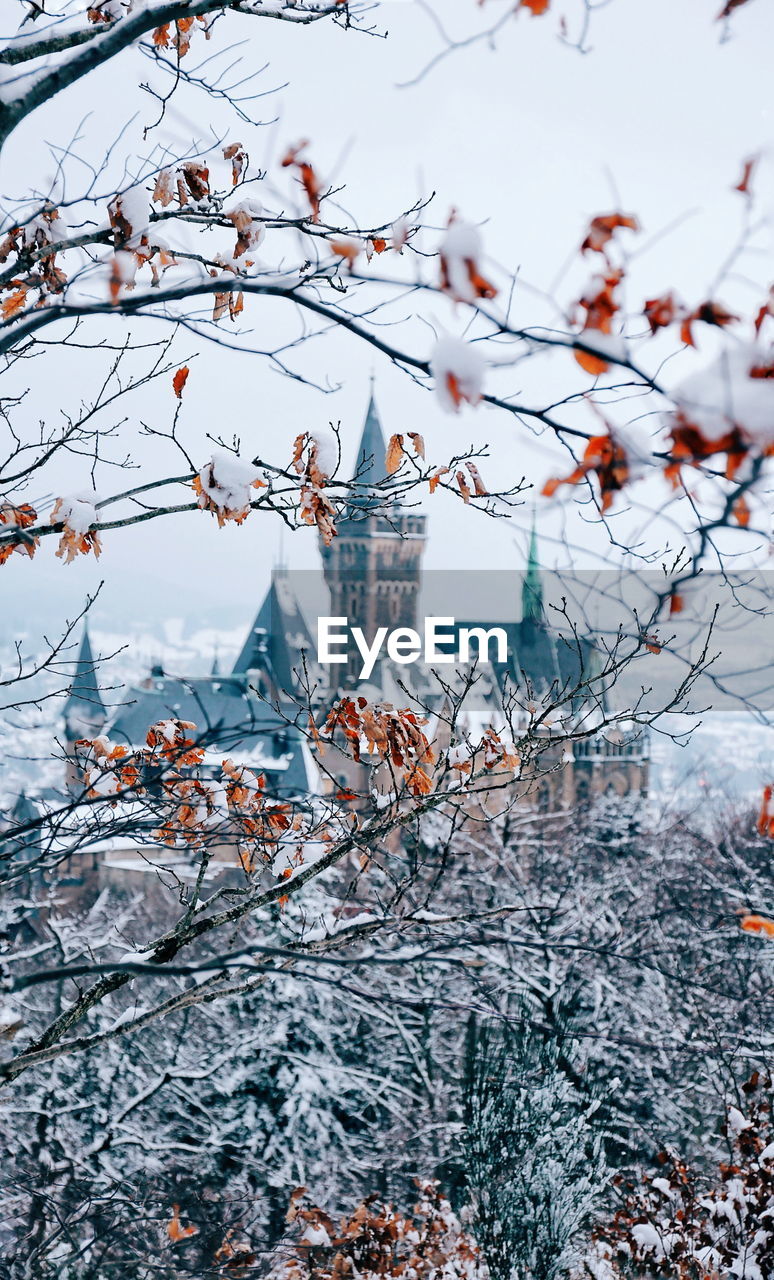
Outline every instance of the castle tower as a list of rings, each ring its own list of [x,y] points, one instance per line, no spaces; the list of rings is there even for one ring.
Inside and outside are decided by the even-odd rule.
[[[350,500],[346,517],[338,521],[338,535],[328,547],[321,546],[324,574],[330,593],[330,616],[347,617],[349,626],[360,626],[370,643],[379,628],[416,627],[421,564],[425,541],[425,517],[403,509],[390,492],[393,482],[385,467],[386,445],[372,390],[356,459],[356,494]],[[332,688],[353,689],[362,663],[356,652],[347,665],[331,665],[330,677]]]
[[[84,627],[79,654],[75,666],[75,671],[64,710],[65,734],[67,752],[66,787],[71,792],[77,792],[80,787],[80,778],[75,755],[75,744],[79,739],[93,738],[99,734],[107,721],[107,712],[96,679],[95,667],[87,627]]]
[[[534,510],[532,524],[529,548],[527,569],[522,582],[522,622],[528,622],[540,624],[544,623],[542,582],[538,557],[536,525]]]

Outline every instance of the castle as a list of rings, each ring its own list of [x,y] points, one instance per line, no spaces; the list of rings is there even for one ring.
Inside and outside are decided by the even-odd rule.
[[[370,700],[407,705],[405,679],[430,715],[429,737],[438,731],[445,696],[433,672],[420,664],[402,669],[399,683],[392,664],[380,660],[365,684],[357,682],[361,659],[325,668],[319,666],[307,619],[294,590],[294,575],[278,570],[231,671],[184,679],[168,675],[158,666],[127,698],[110,720],[99,691],[86,633],[65,712],[66,736],[71,754],[76,740],[107,730],[111,739],[138,748],[152,723],[171,718],[193,721],[206,736],[213,765],[227,755],[265,775],[269,791],[281,798],[329,789],[303,732],[295,727],[302,676],[302,653],[319,708],[328,708],[341,693],[354,691]],[[427,517],[405,508],[390,495],[393,482],[385,467],[385,439],[372,393],[357,454],[357,496],[351,500],[331,545],[321,547],[324,578],[330,595],[330,614],[355,619],[369,638],[380,627],[415,627],[418,613]],[[550,690],[573,690],[598,669],[598,655],[590,640],[573,637],[571,643],[547,624],[534,526],[527,568],[521,583],[521,619],[517,622],[455,621],[455,628],[500,626],[508,635],[508,661],[480,661],[477,682],[464,701],[462,725],[473,740],[489,726],[502,727],[504,706],[515,688],[539,699]],[[549,749],[541,758],[541,776],[523,786],[526,801],[542,809],[570,808],[602,793],[646,794],[648,785],[648,747],[646,735],[598,734],[575,743],[572,753]],[[363,776],[344,762],[337,781],[344,785],[363,784]]]

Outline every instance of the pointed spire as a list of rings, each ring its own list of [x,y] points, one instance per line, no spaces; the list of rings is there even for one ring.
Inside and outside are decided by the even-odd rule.
[[[356,455],[355,468],[358,486],[366,486],[365,491],[362,487],[348,502],[349,514],[339,521],[340,531],[350,518],[357,524],[373,509],[383,508],[391,502],[389,487],[393,482],[386,469],[386,443],[375,400],[372,374],[369,402],[360,441]],[[369,491],[373,487],[374,493]]]
[[[284,523],[280,522],[278,534],[278,543],[275,562],[272,572],[274,576],[286,576],[287,572],[287,563],[285,559],[284,544]]]
[[[216,646],[214,650],[213,659],[211,669],[211,676],[216,677],[221,675],[218,647]]]
[[[259,669],[268,672],[277,690],[292,691],[295,685],[294,669],[299,667],[299,650],[303,648],[310,654],[314,652],[311,638],[304,618],[286,580],[273,574],[269,589],[232,670],[233,676],[242,676],[251,670]]]
[[[389,478],[385,465],[386,453],[386,444],[381,423],[376,405],[372,375],[369,401],[360,442],[356,457],[356,468],[358,475],[358,483],[371,483],[376,484]]]
[[[74,665],[74,674],[64,710],[66,724],[73,727],[78,736],[84,736],[81,731],[85,724],[89,729],[96,725],[101,728],[107,718],[107,714],[96,679],[95,665],[88,632],[88,628],[85,624],[78,657]]]
[[[532,522],[527,567],[522,584],[522,622],[543,622],[543,605],[542,584],[538,556],[535,512],[533,507]]]
[[[34,804],[27,795],[26,791],[22,788],[18,795],[10,812],[10,815],[14,823],[19,824],[31,822],[35,820],[38,816],[38,810]]]

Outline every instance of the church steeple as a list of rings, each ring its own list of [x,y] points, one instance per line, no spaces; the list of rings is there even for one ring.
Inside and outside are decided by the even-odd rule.
[[[384,485],[391,483],[386,467],[386,442],[381,422],[376,405],[372,381],[369,401],[359,444],[355,459],[355,473],[358,490],[348,504],[359,518],[360,513],[384,504],[389,495],[384,493]]]
[[[360,625],[369,641],[373,639],[379,627],[415,627],[422,555],[425,541],[425,516],[400,506],[392,490],[393,479],[387,474],[385,436],[377,410],[372,382],[369,400],[355,461],[356,487],[354,496],[348,499],[348,511],[338,522],[338,535],[329,546],[321,546],[325,578],[330,591],[332,615],[347,617],[350,625]],[[331,669],[331,681],[337,687],[354,688],[361,664],[356,652],[346,669],[336,666]]]
[[[538,558],[535,514],[533,510],[532,524],[529,548],[527,568],[522,583],[522,621],[538,623],[543,621],[543,602],[542,583]]]
[[[73,740],[82,737],[93,736],[101,730],[107,719],[107,712],[96,679],[95,666],[87,626],[84,625],[83,635],[71,685],[64,710],[64,716],[68,739]]]
[[[67,760],[65,774],[65,785],[72,794],[80,794],[82,786],[82,775],[77,759],[77,742],[82,739],[92,739],[100,734],[108,718],[108,713],[102,698],[96,678],[95,664],[92,653],[87,627],[85,624],[77,660],[74,665],[74,674],[64,710],[65,732],[67,751]]]

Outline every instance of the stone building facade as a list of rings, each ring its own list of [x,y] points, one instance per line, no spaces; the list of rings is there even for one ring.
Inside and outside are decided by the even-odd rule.
[[[116,714],[109,719],[98,689],[88,637],[85,633],[65,716],[68,751],[73,758],[75,740],[102,732],[130,746],[141,746],[150,723],[171,718],[191,720],[207,733],[215,757],[223,752],[262,772],[278,797],[330,789],[332,782],[315,760],[304,734],[293,726],[302,684],[302,653],[321,714],[343,691],[404,706],[407,700],[389,663],[380,661],[366,683],[358,682],[361,657],[320,669],[309,623],[295,594],[293,575],[277,571],[230,674],[219,671],[189,679],[168,676],[158,668],[124,698]],[[391,492],[394,482],[385,469],[385,440],[373,396],[367,410],[356,461],[357,490],[330,546],[321,546],[322,569],[329,594],[331,614],[358,623],[370,640],[378,628],[418,627],[427,517],[403,507]],[[501,728],[506,704],[512,724],[519,695],[539,698],[556,689],[573,689],[598,668],[599,656],[591,640],[573,637],[571,643],[547,623],[536,536],[533,528],[527,567],[521,578],[519,621],[456,620],[455,627],[503,627],[508,635],[508,662],[480,662],[479,679],[466,704],[461,723],[473,737],[489,726]],[[648,743],[645,734],[594,734],[568,749],[547,740],[535,778],[520,782],[526,802],[545,810],[567,809],[601,794],[648,793]],[[400,671],[431,716],[430,732],[444,747],[443,695],[433,674],[418,664]],[[342,760],[335,781],[350,786],[363,782],[364,772]],[[68,786],[78,786],[77,771],[69,767]]]

